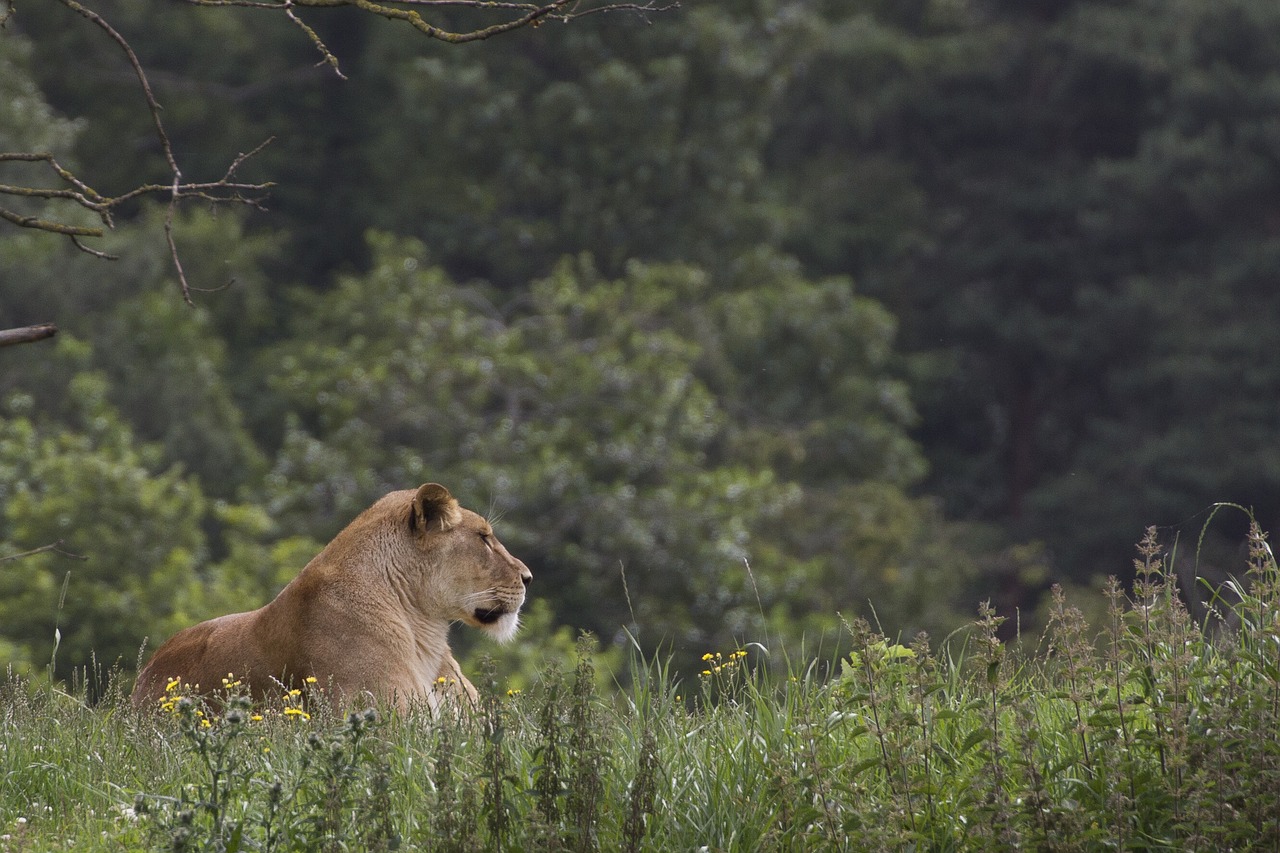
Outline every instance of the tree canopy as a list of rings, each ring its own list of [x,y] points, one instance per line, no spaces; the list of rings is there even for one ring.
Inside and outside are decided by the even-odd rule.
[[[889,634],[950,630],[980,597],[1031,611],[1049,580],[1080,583],[1124,570],[1146,524],[1184,531],[1209,571],[1236,531],[1226,524],[1198,542],[1205,511],[1221,500],[1251,506],[1266,527],[1280,517],[1275,282],[1280,164],[1280,9],[1262,0],[1062,0],[1034,3],[731,0],[642,16],[634,11],[534,27],[468,48],[423,40],[402,25],[349,9],[304,9],[314,40],[283,15],[119,2],[108,16],[145,69],[185,175],[221,176],[236,156],[275,138],[237,168],[263,205],[170,208],[162,193],[121,203],[91,257],[32,229],[0,229],[0,327],[59,322],[54,341],[0,350],[0,557],[62,544],[0,565],[0,650],[24,667],[44,666],[57,639],[59,673],[89,658],[132,664],[139,643],[193,619],[262,602],[353,515],[385,491],[435,479],[497,522],[500,535],[534,570],[544,623],[591,629],[609,642],[700,651],[746,639],[813,642],[847,613],[875,616]],[[44,152],[111,195],[171,178],[127,56],[61,3],[23,4],[0,35],[0,151]],[[442,10],[442,31],[477,31],[476,10]],[[47,161],[0,161],[0,183],[17,181]],[[56,198],[22,198],[22,215],[49,218]],[[173,251],[188,276],[193,306],[183,304]]]

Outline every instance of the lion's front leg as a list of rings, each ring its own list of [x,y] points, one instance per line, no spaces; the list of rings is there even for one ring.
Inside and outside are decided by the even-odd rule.
[[[461,700],[464,706],[473,707],[478,703],[478,693],[473,685],[462,672],[459,665],[451,654],[446,654],[437,671],[434,681],[433,690],[437,697]]]

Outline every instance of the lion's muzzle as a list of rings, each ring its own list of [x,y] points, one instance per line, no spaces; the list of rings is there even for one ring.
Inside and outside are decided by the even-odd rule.
[[[475,618],[481,623],[485,625],[490,625],[495,623],[510,612],[504,607],[499,606],[491,608],[477,608],[474,613]]]

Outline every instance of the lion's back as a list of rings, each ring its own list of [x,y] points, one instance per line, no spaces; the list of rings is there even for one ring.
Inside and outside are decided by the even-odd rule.
[[[135,708],[142,708],[162,697],[170,680],[177,678],[197,692],[206,692],[216,689],[228,674],[244,675],[263,669],[263,656],[252,640],[252,621],[256,615],[256,611],[226,615],[206,621],[180,631],[164,642],[139,674],[132,697]]]

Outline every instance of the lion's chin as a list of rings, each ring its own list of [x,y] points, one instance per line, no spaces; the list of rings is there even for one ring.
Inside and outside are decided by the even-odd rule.
[[[475,616],[479,627],[499,642],[507,642],[514,636],[518,628],[519,622],[518,612],[508,612],[496,609],[485,611],[476,610]]]

